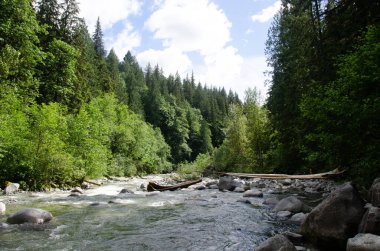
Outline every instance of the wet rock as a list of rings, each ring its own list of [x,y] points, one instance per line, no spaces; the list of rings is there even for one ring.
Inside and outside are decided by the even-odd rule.
[[[306,247],[300,246],[295,246],[296,250],[299,251],[306,251],[309,249],[304,248]]]
[[[5,223],[0,223],[0,229],[5,229],[9,227],[9,224]]]
[[[308,214],[305,214],[301,212],[301,213],[294,214],[290,219],[290,221],[296,224],[301,225],[304,220],[306,219],[307,215]]]
[[[380,251],[380,236],[375,235],[371,234],[359,234],[354,237],[355,238],[350,238],[347,243],[347,246],[346,250],[349,251]]]
[[[378,207],[374,207],[370,205],[365,213],[359,226],[359,233],[370,233],[378,235],[380,235],[380,208]]]
[[[223,176],[219,178],[219,181],[218,186],[219,190],[227,190],[232,191],[234,190],[236,186],[234,180],[234,178],[230,176]]]
[[[107,204],[112,204],[114,203],[110,203],[106,204],[108,203],[100,202],[95,202],[93,203],[92,203],[88,206],[93,207],[98,207],[102,208],[110,206]]]
[[[250,189],[252,190],[248,190],[243,193],[243,197],[263,197],[263,193],[260,191],[256,189]]]
[[[81,195],[81,194],[77,192],[73,192],[68,196],[71,197],[80,197]]]
[[[85,194],[84,193],[84,192],[81,188],[77,187],[75,187],[70,191],[73,193]]]
[[[214,184],[212,185],[211,185],[207,188],[212,189],[218,189],[219,188],[218,185]]]
[[[241,193],[245,192],[245,188],[240,187],[236,187],[234,190],[234,192]]]
[[[145,190],[146,188],[147,187],[143,184],[141,184],[140,187],[141,190]]]
[[[296,213],[301,212],[304,206],[303,202],[298,199],[297,197],[293,196],[289,196],[279,201],[276,205],[273,210],[276,212],[283,211],[289,211],[293,213]]]
[[[0,216],[5,214],[6,209],[6,205],[2,202],[0,202]]]
[[[213,195],[210,197],[214,198],[217,198],[217,195]]]
[[[278,212],[277,212],[276,216],[279,218],[287,218],[291,216],[292,214],[291,212],[287,211],[280,211]]]
[[[263,203],[263,204],[268,206],[272,208],[275,207],[276,203],[277,205],[279,201],[276,197],[271,197],[266,199],[265,199]]]
[[[202,185],[195,187],[195,190],[205,190],[206,188],[206,186]]]
[[[280,183],[285,186],[290,186],[292,183],[291,179],[285,179],[283,180],[279,180]]]
[[[309,238],[313,242],[318,245],[325,248],[331,248],[341,249],[345,247],[347,239],[355,235],[364,213],[364,202],[355,187],[350,183],[345,183],[334,191],[328,198],[321,202],[318,206],[314,208],[301,225],[301,234]]]
[[[252,202],[250,200],[241,198],[242,199],[238,199],[237,202],[248,204],[252,204]]]
[[[8,217],[7,222],[10,224],[16,224],[31,223],[40,224],[45,223],[51,221],[53,217],[51,213],[47,211],[41,209],[31,208],[25,208]]]
[[[216,180],[208,182],[204,185],[206,185],[207,188],[208,186],[208,188],[213,185],[218,185],[218,181],[214,181]]]
[[[281,234],[277,235],[268,239],[259,245],[255,250],[256,251],[296,251],[296,249],[292,243],[283,235],[279,235]]]
[[[303,241],[303,236],[297,233],[286,231],[288,232],[284,232],[283,235],[294,244],[301,244]]]
[[[84,189],[90,189],[91,188],[91,184],[87,182],[83,182],[81,185],[81,188]]]
[[[123,188],[120,192],[120,194],[134,194],[134,191],[131,190],[127,188]]]
[[[375,179],[370,189],[369,194],[369,199],[371,204],[376,207],[380,207],[380,178],[376,178],[378,179]]]
[[[3,194],[7,195],[11,195],[16,193],[18,190],[20,186],[18,183],[9,183],[8,185],[3,192]]]

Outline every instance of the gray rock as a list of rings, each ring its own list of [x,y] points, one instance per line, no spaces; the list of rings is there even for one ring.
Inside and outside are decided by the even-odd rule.
[[[378,179],[375,179],[370,189],[369,194],[369,199],[371,204],[376,207],[380,207],[380,178],[376,178]]]
[[[219,190],[226,190],[233,191],[235,189],[236,185],[235,186],[234,178],[231,176],[223,176],[219,178],[219,181],[218,186]]]
[[[304,220],[306,219],[307,215],[308,214],[305,214],[301,212],[301,213],[294,214],[290,219],[290,221],[296,224],[301,225]]]
[[[71,191],[72,193],[76,193],[83,194],[84,192],[81,188],[77,187],[74,187]]]
[[[357,234],[354,238],[350,238],[347,243],[347,247],[346,250],[349,251],[380,251],[380,236],[375,235],[371,234]]]
[[[197,190],[205,190],[206,188],[206,186],[202,185],[198,186],[194,189]]]
[[[71,197],[80,197],[81,195],[81,194],[77,192],[73,192],[68,196]]]
[[[242,199],[238,199],[237,202],[239,202],[247,204],[252,204],[252,200],[251,202],[250,200],[241,198]]]
[[[5,189],[3,192],[5,195],[10,195],[15,194],[18,190],[20,186],[18,183],[10,183]]]
[[[120,194],[127,194],[125,193],[129,194],[133,194],[135,193],[131,190],[127,188],[123,188],[120,192]]]
[[[276,203],[277,205],[279,201],[276,197],[271,197],[266,199],[265,199],[263,203],[263,204],[268,206],[272,208],[275,207]]]
[[[207,187],[210,189],[218,189],[219,188],[218,185],[214,184]]]
[[[206,187],[208,187],[208,188],[213,185],[218,185],[218,181],[211,181],[206,183]]]
[[[350,183],[346,183],[339,187],[327,198],[314,208],[301,225],[301,234],[308,238],[317,245],[330,250],[333,248],[340,249],[345,248],[347,239],[355,235],[356,234],[364,212],[364,207],[365,203],[354,186]]]
[[[304,206],[303,202],[298,199],[297,197],[293,196],[289,196],[279,201],[276,205],[273,210],[276,212],[281,211],[289,211],[293,213],[296,213],[301,212]]]
[[[25,208],[8,217],[7,222],[10,224],[15,224],[32,223],[41,224],[47,222],[49,222],[53,217],[51,213],[47,211],[41,209],[31,208]]]
[[[295,246],[296,250],[299,251],[306,251],[307,249],[305,247],[301,246]]]
[[[2,202],[0,202],[0,216],[5,214],[6,209],[6,205]]]
[[[256,189],[250,189],[252,190],[248,190],[243,193],[243,197],[263,197],[263,193],[260,191]]]
[[[276,216],[279,218],[287,218],[291,216],[292,214],[291,212],[287,211],[280,211],[278,212],[277,212]]]
[[[291,185],[292,183],[291,179],[285,179],[283,180],[279,180],[279,181],[282,185],[287,186]]]
[[[259,245],[255,250],[256,251],[296,251],[296,249],[292,243],[283,235],[278,234],[278,235],[275,236],[268,239]]]
[[[363,217],[361,222],[359,226],[359,233],[371,233],[376,235],[380,235],[380,208],[378,207],[369,206],[366,212]]]
[[[87,182],[83,182],[81,185],[81,188],[84,189],[90,189],[91,188],[91,184]]]
[[[241,187],[236,187],[234,190],[234,192],[241,193],[245,192],[245,189]]]
[[[303,236],[297,233],[287,231],[283,233],[284,236],[294,244],[297,245],[303,243]]]

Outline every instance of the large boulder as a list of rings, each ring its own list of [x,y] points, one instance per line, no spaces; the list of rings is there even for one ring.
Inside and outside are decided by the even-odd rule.
[[[303,202],[298,199],[298,198],[294,196],[291,196],[284,198],[277,203],[273,210],[276,212],[283,211],[289,211],[293,213],[297,213],[301,212],[304,207],[304,206]]]
[[[376,178],[378,179],[375,179],[370,189],[369,194],[369,199],[371,204],[376,207],[380,207],[380,178]]]
[[[219,178],[219,181],[218,186],[219,190],[226,190],[233,191],[235,189],[236,185],[236,184],[233,177],[231,176],[223,176]]]
[[[31,208],[25,208],[8,217],[7,222],[10,224],[15,224],[32,223],[41,224],[47,222],[49,222],[53,217],[51,213],[47,211],[41,209]]]
[[[345,247],[347,239],[354,236],[357,233],[358,227],[365,211],[364,207],[365,205],[356,188],[350,183],[345,183],[330,194],[330,196],[323,201],[310,212],[301,226],[301,234],[302,234],[317,245],[326,248],[333,249],[331,248],[341,249]]]
[[[0,216],[5,214],[6,209],[6,205],[2,202],[0,202]]]
[[[20,186],[18,183],[9,183],[6,187],[3,192],[6,195],[10,195],[15,194],[18,190]]]
[[[256,251],[296,251],[296,250],[295,246],[283,235],[279,234],[275,236],[268,239],[259,245],[255,250]]]
[[[346,250],[349,251],[380,251],[380,236],[375,235],[371,234],[359,234],[354,237],[355,238],[350,238],[347,243],[347,246]]]
[[[363,217],[361,222],[359,226],[359,233],[370,233],[378,235],[380,235],[380,208],[378,207],[369,206],[369,207]]]

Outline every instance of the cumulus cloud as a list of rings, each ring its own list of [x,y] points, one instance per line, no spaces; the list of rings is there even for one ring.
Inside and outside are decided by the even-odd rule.
[[[163,50],[156,50],[150,49],[140,53],[136,57],[140,64],[145,67],[149,62],[152,66],[159,65],[163,70],[165,75],[173,74],[177,72],[181,75],[183,75],[188,72],[192,70],[192,65],[191,61],[187,55],[177,48],[173,47],[170,47]]]
[[[133,30],[133,27],[129,22],[125,21],[122,31],[118,33],[116,37],[114,38],[109,38],[108,41],[109,47],[114,49],[119,58],[119,59],[123,59],[126,53],[127,53],[129,49],[130,51],[137,47],[139,47],[141,43],[141,37],[139,33]]]
[[[101,23],[104,30],[111,28],[114,24],[120,21],[124,20],[130,15],[139,13],[142,5],[141,1],[135,0],[106,0],[108,1],[100,0],[78,0],[79,5],[81,12],[81,14],[85,19],[90,31],[93,31],[96,23],[97,18],[100,17]]]
[[[222,10],[216,5],[206,0],[167,0],[165,1],[156,1],[160,5],[145,23],[145,27],[154,33],[154,38],[162,40],[163,47],[175,47],[185,52],[197,51],[204,55],[214,53],[223,48],[230,39],[230,30],[231,24]]]
[[[281,8],[281,1],[276,1],[274,4],[264,9],[259,13],[251,16],[251,20],[254,22],[257,22],[264,23],[270,20]]]

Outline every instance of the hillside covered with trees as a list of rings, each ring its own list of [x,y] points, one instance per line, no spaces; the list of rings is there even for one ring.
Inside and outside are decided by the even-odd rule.
[[[380,109],[380,4],[376,1],[360,1],[284,0],[268,34],[267,49],[268,62],[272,69],[268,96],[264,105],[256,88],[248,89],[243,103],[234,91],[206,86],[196,81],[193,75],[183,78],[178,74],[165,77],[159,65],[142,69],[134,56],[129,52],[120,60],[113,49],[105,51],[100,16],[94,33],[90,34],[75,0],[12,0],[0,1],[0,185],[4,185],[6,181],[20,182],[24,189],[39,189],[72,185],[85,179],[111,175],[125,176],[174,171],[199,173],[208,167],[218,171],[252,172],[313,173],[339,168],[348,170],[348,174],[363,184],[367,184],[375,176],[380,174],[380,131],[379,127]]]

